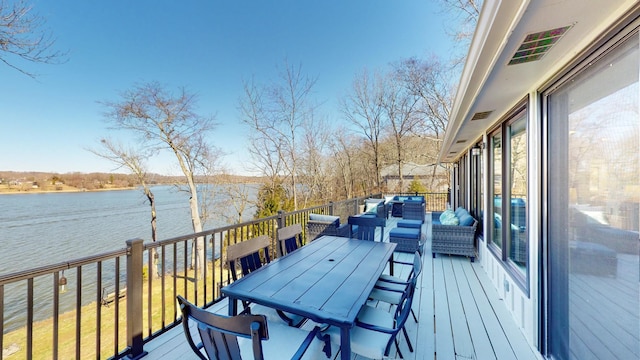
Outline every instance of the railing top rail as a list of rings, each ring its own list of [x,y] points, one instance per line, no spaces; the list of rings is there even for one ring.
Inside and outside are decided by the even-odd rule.
[[[95,263],[101,261],[110,260],[114,258],[126,255],[126,248],[85,257],[55,264],[39,267],[2,275],[0,275],[0,285],[2,285],[31,278],[51,274],[57,271],[61,271],[77,267]]]

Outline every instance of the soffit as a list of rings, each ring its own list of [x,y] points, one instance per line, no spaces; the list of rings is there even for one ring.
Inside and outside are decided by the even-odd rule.
[[[608,0],[594,0],[586,2],[582,0],[566,0],[498,1],[486,0],[461,78],[439,159],[442,162],[453,162],[468,150],[482,135],[488,129],[495,125],[503,116],[529,93],[537,90],[550,78],[559,71],[603,32],[607,26],[633,7],[636,1]],[[557,28],[564,26],[573,26],[541,60],[515,65],[507,65],[528,34]],[[492,111],[485,119],[470,121],[475,113]]]

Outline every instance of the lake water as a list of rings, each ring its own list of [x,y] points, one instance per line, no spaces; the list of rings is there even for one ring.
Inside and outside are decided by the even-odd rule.
[[[0,195],[0,275],[68,261],[123,248],[127,239],[140,238],[151,241],[150,208],[142,191],[138,189],[97,192],[53,193]],[[174,186],[157,186],[152,188],[156,202],[158,240],[170,238],[193,233],[187,192],[179,191]],[[5,332],[25,324],[26,282],[5,286],[4,312]],[[34,299],[36,320],[51,317],[50,306],[51,300],[50,279],[38,278],[35,283]],[[95,281],[90,277],[82,282],[87,293],[82,302],[94,301]],[[73,291],[61,295],[61,312],[71,310],[75,303]],[[213,217],[204,226],[205,230],[227,225],[222,216]],[[246,185],[250,201],[255,201],[257,194],[257,185]],[[231,207],[216,205],[215,200],[211,207],[217,210],[233,211]],[[255,206],[251,205],[246,209],[247,219],[255,213]],[[219,199],[226,196],[219,190],[216,195]],[[109,287],[109,274],[104,274],[108,277],[104,286]],[[67,277],[74,276],[71,272]]]
[[[150,208],[142,190],[122,190],[118,191],[0,195],[0,253],[2,257],[0,264],[0,274],[8,273],[61,262],[123,248],[127,239],[141,238],[149,242],[151,238]],[[158,240],[193,233],[188,202],[188,193],[179,191],[173,186],[157,186],[152,188],[156,202]],[[219,217],[208,220],[205,229],[210,229],[227,224]],[[255,200],[256,186],[251,186],[250,199]],[[251,207],[244,213],[253,215],[256,207]]]

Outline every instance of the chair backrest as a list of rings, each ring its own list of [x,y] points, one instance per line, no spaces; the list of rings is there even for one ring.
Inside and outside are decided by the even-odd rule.
[[[192,350],[202,359],[236,360],[241,358],[240,348],[238,342],[238,337],[242,337],[252,339],[254,359],[263,359],[262,341],[269,339],[266,316],[245,314],[229,317],[211,313],[192,304],[178,294],[177,298],[182,314],[182,322],[185,335]],[[189,326],[189,320],[195,321],[202,342],[194,342]],[[200,350],[204,349],[206,356]]]
[[[417,278],[420,274],[422,270],[422,260],[421,255],[419,251],[414,252],[414,259],[412,273],[409,277]]]
[[[417,275],[411,278],[410,282],[402,296],[402,298],[396,308],[395,315],[395,327],[396,331],[401,330],[404,326],[411,312],[413,300],[417,283]]]
[[[258,237],[235,244],[227,246],[227,259],[229,267],[233,280],[237,280],[236,264],[239,262],[241,267],[243,276],[248,274],[258,269],[264,265],[270,262],[269,247],[271,242],[269,237],[266,234]]]
[[[277,229],[278,247],[277,245],[278,257],[283,256],[297,249],[302,246],[301,238],[302,230],[301,224],[298,223],[285,227]]]
[[[386,222],[387,221],[383,218],[368,216],[350,216],[348,219],[348,223],[351,228],[351,234],[353,234],[354,226],[357,226],[356,235],[356,239],[364,240],[375,241],[376,228],[380,228],[379,230],[380,232],[379,241],[383,242],[384,232],[384,227]]]

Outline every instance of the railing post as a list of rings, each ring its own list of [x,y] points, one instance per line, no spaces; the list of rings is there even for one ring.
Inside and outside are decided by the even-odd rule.
[[[278,229],[279,228],[284,228],[285,226],[285,214],[283,210],[278,210],[277,218],[276,220]]]
[[[139,359],[147,354],[143,348],[143,301],[142,296],[143,292],[142,288],[143,284],[143,239],[137,239],[126,240],[127,250],[127,265],[126,269],[127,289],[127,294],[126,299],[127,307],[126,311],[127,315],[127,344],[129,351],[128,359]]]
[[[335,202],[331,201],[329,203],[329,213],[330,215],[334,215],[334,203]]]

